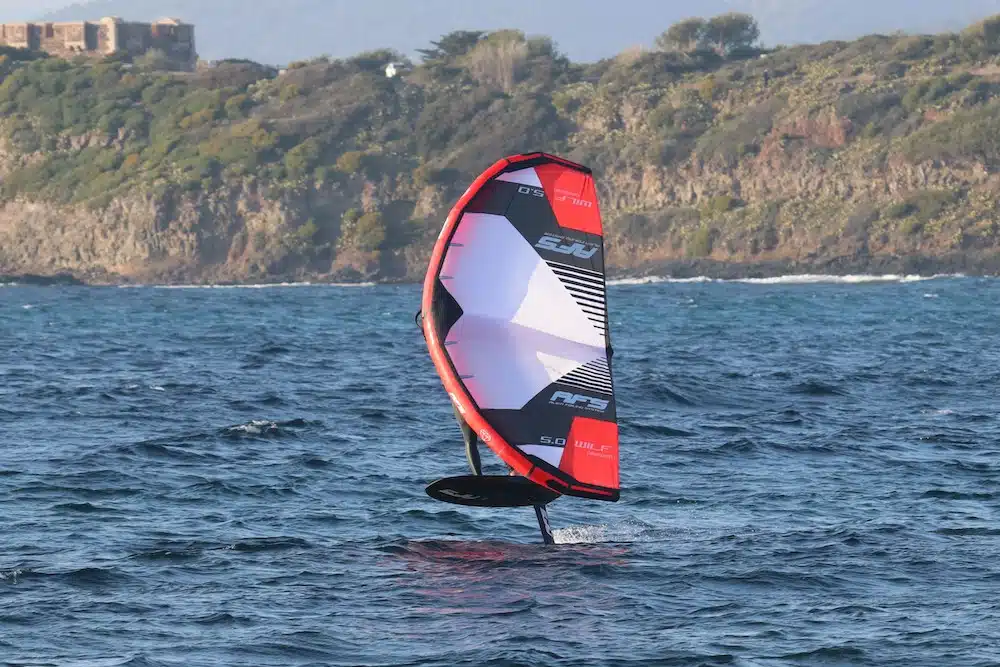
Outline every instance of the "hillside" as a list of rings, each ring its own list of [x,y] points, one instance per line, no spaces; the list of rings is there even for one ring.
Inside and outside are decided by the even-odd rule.
[[[83,279],[198,282],[294,279],[416,280],[423,272],[431,244],[448,209],[473,177],[500,155],[540,149],[565,155],[595,168],[607,229],[608,262],[619,272],[714,272],[728,275],[788,271],[999,271],[997,205],[1000,183],[1000,21],[997,17],[955,34],[867,38],[758,53],[753,48],[690,49],[663,41],[663,51],[626,53],[588,66],[571,63],[545,39],[527,39],[515,32],[450,34],[429,49],[425,63],[394,79],[385,78],[382,66],[399,54],[376,51],[345,60],[320,59],[295,64],[283,73],[248,62],[230,62],[192,74],[157,71],[157,62],[84,64],[9,52],[0,63],[4,148],[0,155],[0,274],[72,274]]]
[[[439,36],[452,30],[516,28],[528,33],[550,35],[562,51],[575,60],[591,62],[637,45],[650,45],[657,34],[672,23],[686,17],[693,9],[708,16],[729,11],[750,11],[761,23],[764,44],[787,44],[852,38],[874,32],[932,32],[958,29],[998,10],[997,0],[877,0],[702,0],[696,4],[655,0],[544,0],[507,0],[501,3],[436,0],[403,3],[398,0],[210,0],[88,0],[71,4],[64,0],[65,7],[40,16],[43,10],[6,19],[84,20],[116,15],[131,20],[152,20],[174,15],[196,24],[202,58],[242,57],[276,65],[321,54],[343,57],[388,45],[410,56]],[[44,0],[48,6],[58,6],[58,0]]]

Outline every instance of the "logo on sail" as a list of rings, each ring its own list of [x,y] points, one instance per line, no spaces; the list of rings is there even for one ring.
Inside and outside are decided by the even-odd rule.
[[[598,412],[603,412],[608,408],[610,401],[594,397],[560,390],[555,392],[550,399],[549,403],[554,404],[570,406]]]
[[[552,251],[565,255],[570,255],[582,259],[589,259],[593,257],[599,249],[598,245],[576,241],[571,238],[546,233],[535,245],[535,247]]]
[[[589,455],[607,459],[611,458],[614,451],[614,447],[607,445],[602,445],[587,441],[575,440],[573,444],[575,448],[585,450]]]
[[[593,202],[582,198],[577,193],[560,188],[556,188],[554,197],[555,201],[567,202],[575,206],[587,208],[593,208]]]

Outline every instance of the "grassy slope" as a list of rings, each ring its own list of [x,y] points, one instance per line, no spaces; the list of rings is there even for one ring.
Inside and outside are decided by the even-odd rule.
[[[367,272],[387,277],[414,274],[448,205],[475,174],[501,155],[541,148],[591,164],[598,173],[612,262],[633,268],[691,257],[737,263],[782,261],[859,266],[878,257],[997,253],[997,170],[1000,161],[1000,40],[985,25],[958,35],[863,38],[725,60],[713,54],[634,53],[589,65],[569,63],[547,41],[497,35],[467,54],[439,59],[391,81],[381,71],[391,52],[364,54],[350,60],[301,62],[282,74],[250,63],[231,63],[194,74],[175,74],[112,62],[93,65],[9,53],[1,58],[0,108],[9,142],[3,161],[2,197],[8,202],[30,200],[100,211],[125,197],[148,196],[166,211],[184,201],[205,204],[237,188],[283,204],[286,228],[265,254],[263,273],[303,266],[318,272],[359,251],[368,254]],[[498,65],[511,38],[517,66],[509,71]]]

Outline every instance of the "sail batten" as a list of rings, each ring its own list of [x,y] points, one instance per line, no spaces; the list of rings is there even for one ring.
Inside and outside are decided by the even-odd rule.
[[[539,485],[563,494],[613,501],[619,498],[617,418],[610,362],[602,223],[592,176],[588,168],[542,152],[501,159],[477,178],[451,211],[436,244],[423,288],[423,326],[432,360],[454,405],[482,441],[519,474]]]

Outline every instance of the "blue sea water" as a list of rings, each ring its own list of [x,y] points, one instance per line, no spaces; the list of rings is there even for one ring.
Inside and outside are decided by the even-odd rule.
[[[1000,279],[942,278],[928,281],[617,284],[609,292],[622,441],[622,500],[615,504],[561,498],[549,507],[559,545],[542,547],[532,511],[471,509],[437,503],[423,493],[427,482],[466,471],[458,428],[413,319],[420,293],[416,286],[233,289],[0,287],[0,665],[116,666],[731,665],[1000,665]]]

